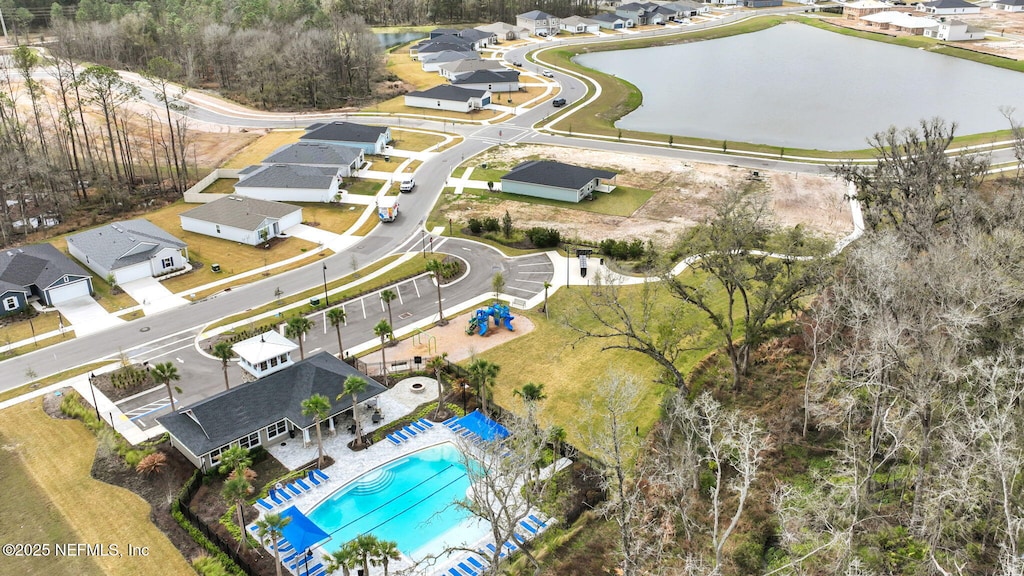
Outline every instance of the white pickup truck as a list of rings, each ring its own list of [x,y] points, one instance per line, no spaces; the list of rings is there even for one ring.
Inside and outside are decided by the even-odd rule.
[[[379,199],[377,205],[379,218],[383,222],[392,222],[397,218],[399,211],[399,198],[395,196],[386,196]]]

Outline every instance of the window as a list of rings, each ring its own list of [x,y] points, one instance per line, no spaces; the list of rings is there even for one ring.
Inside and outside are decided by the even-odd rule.
[[[287,424],[285,420],[283,420],[267,427],[267,433],[268,439],[273,439],[287,432]]]
[[[163,259],[162,260],[162,267],[165,269],[173,267],[174,263],[173,257],[168,257]]]
[[[264,361],[259,364],[258,368],[261,372],[267,370],[268,366],[267,362],[265,361]]]
[[[274,367],[278,365],[278,357],[274,357],[269,360],[269,363],[270,367]]]
[[[230,448],[231,444],[228,444],[211,451],[210,456],[211,461],[215,466],[219,464],[222,455],[226,450]]]
[[[19,306],[19,300],[15,297],[11,296],[4,299],[3,302],[3,307],[5,311],[9,311],[16,310]]]
[[[261,444],[259,431],[252,433],[245,437],[239,440],[238,444],[243,448],[250,449]]]

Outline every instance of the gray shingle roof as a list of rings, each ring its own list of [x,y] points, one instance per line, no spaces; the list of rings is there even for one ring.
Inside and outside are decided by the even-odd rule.
[[[998,4],[1010,6],[1024,6],[1024,0],[995,0],[993,4]]]
[[[534,10],[525,13],[519,14],[518,17],[526,19],[535,21],[540,20],[545,20],[550,19],[555,17],[542,11],[538,10]]]
[[[376,143],[381,134],[387,131],[388,127],[372,126],[340,121],[313,124],[307,129],[307,133],[300,137],[300,140],[318,140],[342,142],[353,142]]]
[[[594,21],[613,23],[619,21],[625,21],[626,19],[620,16],[614,14],[608,13],[602,13],[587,17]]]
[[[470,59],[474,59],[479,60],[479,55],[475,52],[464,52],[449,50],[445,50],[439,52],[422,54],[419,58],[421,62],[447,63]]]
[[[408,93],[407,96],[430,98],[447,101],[466,102],[473,98],[480,98],[487,92],[483,90],[467,89],[449,85],[440,85],[423,91],[416,91]]]
[[[236,189],[241,188],[276,188],[299,189],[329,189],[337,173],[337,167],[306,166],[289,164],[272,164],[255,171],[235,185]]]
[[[967,0],[934,0],[929,2],[925,2],[923,6],[941,9],[964,8],[973,8],[977,7],[976,5],[966,1]]]
[[[613,172],[576,166],[552,161],[535,160],[522,163],[506,174],[500,179],[505,180],[543,185],[578,190],[596,178],[609,179],[617,175]]]
[[[518,82],[520,74],[518,71],[503,69],[505,70],[487,70],[485,69],[462,73],[457,75],[452,81],[453,85],[466,84],[498,83],[511,82]]]
[[[470,42],[440,42],[432,42],[417,49],[420,56],[427,54],[431,54],[448,51],[462,53],[471,53],[475,52]]]
[[[8,248],[0,251],[0,292],[15,290],[27,293],[33,285],[40,292],[64,276],[90,277],[90,273],[85,270],[51,244],[37,244],[14,248]]]
[[[181,214],[180,216],[251,231],[256,231],[267,218],[279,219],[302,208],[283,203],[252,198],[236,195],[231,195],[192,209]]]
[[[647,9],[641,4],[634,2],[630,2],[632,3],[623,4],[618,7],[616,11],[635,12]]]
[[[68,237],[67,242],[75,246],[90,258],[106,269],[113,270],[149,260],[154,254],[167,247],[182,249],[186,247],[185,243],[146,220],[138,219],[112,223],[108,225],[93,229]],[[144,245],[149,245],[149,249],[128,253]]]
[[[260,429],[286,418],[301,428],[313,425],[313,419],[302,414],[301,402],[314,394],[322,394],[330,400],[332,407],[330,415],[334,416],[352,407],[351,396],[346,394],[341,401],[335,399],[342,393],[344,380],[350,376],[362,377],[369,385],[357,398],[362,402],[385,391],[383,386],[327,352],[321,352],[286,369],[220,393],[157,419],[173,436],[195,454],[200,456]]]
[[[471,41],[478,41],[493,38],[496,34],[492,32],[487,32],[472,28],[467,28],[459,31],[459,37]]]
[[[451,62],[440,65],[439,68],[449,73],[454,74],[469,72],[477,70],[503,70],[507,69],[499,62],[494,60],[474,60],[464,59],[455,62]]]
[[[336,144],[317,142],[297,142],[280,148],[263,160],[264,163],[304,164],[324,166],[349,166],[361,156],[362,150],[358,148]]]

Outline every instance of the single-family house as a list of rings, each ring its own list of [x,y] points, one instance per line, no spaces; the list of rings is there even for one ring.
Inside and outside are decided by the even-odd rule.
[[[75,298],[92,296],[93,290],[91,275],[51,244],[38,244],[0,250],[0,315],[15,314],[28,308],[30,298],[35,297],[45,306],[53,306]]]
[[[497,44],[498,40],[497,34],[493,32],[480,30],[475,28],[466,28],[458,32],[459,37],[474,43],[479,48],[483,48]]]
[[[410,56],[419,60],[424,54],[435,53],[445,51],[468,52],[476,52],[479,48],[477,43],[454,35],[445,35],[423,41],[410,48]]]
[[[783,5],[783,0],[742,0],[742,6],[749,8],[754,8],[777,7]]]
[[[710,0],[708,4],[715,5],[730,6],[734,6],[739,4],[741,0]]]
[[[578,16],[571,16],[560,20],[560,26],[561,30],[566,31],[572,34],[587,33],[596,34],[600,28],[600,23],[594,20]]]
[[[539,36],[556,36],[560,29],[560,19],[554,16],[539,10],[533,10],[516,16],[516,22],[518,26],[528,29],[530,35]]]
[[[891,4],[878,0],[859,0],[843,4],[842,8],[842,12],[846,20],[857,20],[865,16],[881,12],[890,11],[896,7]]]
[[[635,26],[643,26],[654,23],[648,21],[648,8],[643,4],[635,2],[630,2],[616,7],[615,15],[625,19],[631,20]]]
[[[358,171],[365,162],[365,154],[363,149],[351,146],[318,142],[297,142],[279,148],[269,156],[262,161],[266,164],[291,164],[317,166],[330,166],[339,168],[339,173],[344,177],[350,176]]]
[[[385,148],[392,140],[390,128],[386,126],[371,126],[341,121],[336,121],[327,123],[316,123],[309,126],[306,133],[300,137],[300,141],[311,142],[320,142],[350,146],[360,148],[367,154],[382,154]]]
[[[499,60],[485,59],[480,60],[461,60],[438,65],[438,71],[441,76],[450,80],[459,74],[481,70],[505,70],[507,69]]]
[[[338,168],[329,166],[311,166],[287,164],[267,164],[240,171],[239,180],[234,187],[235,194],[258,199],[282,202],[315,202],[328,203],[333,201],[337,196],[342,177]]]
[[[647,8],[649,19],[649,23],[656,24],[673,20],[682,17],[676,10],[665,5],[660,5],[649,2],[643,5]]]
[[[440,66],[464,60],[479,60],[481,56],[476,52],[462,52],[446,50],[438,53],[429,53],[421,54],[419,58],[423,70],[429,72],[439,72]]]
[[[327,433],[332,434],[343,413],[352,413],[362,404],[384,392],[386,388],[328,352],[321,352],[281,370],[186,406],[156,419],[170,434],[171,444],[198,468],[205,472],[217,466],[224,451],[235,445],[247,449],[282,441],[299,434],[305,444],[315,442],[315,419],[303,414],[302,402],[317,393],[331,399],[331,409],[326,420]],[[368,383],[364,390],[356,395],[355,405],[351,394],[344,394],[344,381],[351,376],[360,377]]]
[[[933,0],[933,1],[917,4],[918,10],[930,14],[939,16],[950,15],[977,14],[981,12],[981,7],[965,0]]]
[[[678,1],[667,3],[664,6],[677,12],[677,18],[689,18],[710,12],[710,6],[707,4],[694,2],[687,0],[678,0]]]
[[[278,332],[271,330],[241,341],[232,345],[232,352],[239,357],[239,365],[248,376],[247,380],[257,379],[283,370],[295,364],[291,355],[296,350],[300,348],[298,344],[290,340]]]
[[[915,16],[909,13],[893,11],[877,13],[862,17],[860,20],[869,26],[878,28],[881,30],[893,30],[907,33],[915,35],[923,35],[925,30],[938,26],[938,21],[931,18]]]
[[[474,29],[495,34],[499,41],[511,41],[520,39],[528,35],[529,31],[526,28],[502,22],[496,22],[496,23],[478,26]]]
[[[634,27],[636,22],[630,18],[625,18],[616,14],[606,13],[600,13],[587,18],[597,22],[602,29],[621,30]]]
[[[491,102],[491,94],[488,90],[472,89],[449,85],[441,85],[426,90],[411,92],[405,95],[405,106],[439,110],[444,110],[460,112],[466,112],[487,107]]]
[[[452,28],[438,28],[429,32],[428,39],[434,39],[441,36],[458,36],[459,30]]]
[[[70,254],[102,278],[107,279],[112,278],[118,284],[149,277],[158,277],[185,269],[188,261],[186,244],[143,218],[112,223],[67,237],[67,245]]]
[[[454,86],[476,90],[485,90],[492,93],[509,92],[519,92],[519,83],[520,71],[505,69],[502,70],[480,70],[463,73],[455,76],[450,83]]]
[[[1019,12],[1024,11],[1024,0],[997,0],[991,4],[991,8],[995,10],[1000,10],[1010,12]]]
[[[940,18],[937,26],[924,30],[924,36],[950,42],[976,40],[980,40],[985,38],[985,29],[977,27],[971,26],[961,20]]]
[[[576,166],[553,161],[535,160],[521,163],[500,178],[502,192],[577,203],[590,195],[605,180],[615,179],[616,173],[608,171]]]
[[[269,239],[278,236],[285,230],[302,223],[302,208],[283,203],[238,195],[229,195],[199,206],[178,215],[183,230],[253,246],[263,243]]]

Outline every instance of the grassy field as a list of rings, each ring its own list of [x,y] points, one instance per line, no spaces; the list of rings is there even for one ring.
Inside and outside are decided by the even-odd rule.
[[[201,193],[214,194],[230,194],[234,193],[234,187],[238,182],[239,180],[235,178],[218,178],[209,186],[201,191]]]
[[[585,200],[578,203],[573,203],[499,192],[480,192],[465,190],[462,196],[464,200],[473,199],[481,201],[509,201],[548,206],[615,216],[629,216],[646,203],[653,195],[652,191],[620,186],[610,193],[594,192],[592,201]]]
[[[109,362],[95,362],[70,369],[3,392],[0,392],[0,402],[5,401],[30,392],[37,389],[61,382],[75,376],[96,370],[111,363]]]
[[[21,320],[0,330],[0,344],[5,344],[30,338],[33,336],[33,332],[38,335],[53,330],[57,330],[59,326],[58,314],[54,312],[48,312],[46,313],[38,314],[30,320],[26,319]]]
[[[405,82],[415,87],[416,90],[424,90],[445,83],[445,79],[436,72],[430,72],[422,70],[422,64],[417,60],[412,59],[409,53],[409,45],[395,49],[388,54],[387,71],[393,73]]]
[[[4,557],[3,572],[9,574],[104,574],[110,576],[150,576],[156,574],[193,574],[192,569],[168,539],[150,522],[150,506],[129,491],[91,479],[90,472],[98,441],[78,420],[53,420],[42,411],[40,399],[5,409],[0,418],[0,438],[7,449],[0,454],[1,463],[15,462],[14,469],[0,464],[0,476],[4,477],[5,495],[0,538],[4,543],[58,541],[97,544],[117,544],[124,557],[71,558],[69,562],[57,559],[34,559],[30,564]],[[148,547],[148,556],[126,557],[128,544]],[[20,483],[26,491],[11,491],[11,482]],[[16,534],[3,532],[7,530],[17,530]],[[21,522],[13,520],[15,513]]]
[[[4,359],[24,354],[45,348],[58,343],[75,338],[75,333],[71,330],[67,330],[61,335],[54,336],[47,338],[39,338],[34,342],[29,343],[10,350],[0,355],[0,359]]]
[[[284,145],[296,142],[305,132],[301,130],[274,130],[261,137],[225,163],[224,168],[242,168],[259,163],[278,148]]]
[[[351,177],[346,179],[342,185],[342,188],[353,194],[374,196],[386,182],[382,180],[377,180]],[[397,167],[397,161],[392,163]]]
[[[392,128],[391,132],[394,141],[393,147],[400,150],[423,151],[430,147],[438,144],[444,141],[445,137],[438,134],[407,130]]]
[[[350,204],[294,203],[303,208],[303,223],[325,230],[339,234],[347,232],[360,216],[364,207],[360,205]]]

